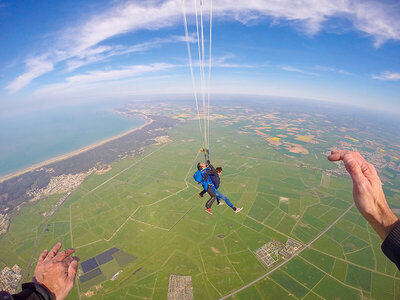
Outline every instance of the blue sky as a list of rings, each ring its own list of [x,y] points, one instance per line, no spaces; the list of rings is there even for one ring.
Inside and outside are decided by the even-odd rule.
[[[394,1],[264,0],[213,0],[211,93],[251,94],[306,98],[352,104],[400,113],[400,2]],[[20,1],[0,0],[0,109],[33,107],[47,103],[53,104],[84,101],[110,100],[148,94],[192,93],[183,19],[182,0],[126,1],[50,1],[32,0]],[[200,90],[199,70],[194,1],[185,0],[191,50],[196,88]],[[209,13],[210,0],[203,0],[205,51],[205,62],[208,63]]]

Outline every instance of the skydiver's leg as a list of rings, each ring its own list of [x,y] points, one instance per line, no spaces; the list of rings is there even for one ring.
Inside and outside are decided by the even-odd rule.
[[[215,195],[216,193],[217,199],[221,199],[225,201],[227,205],[233,209],[235,212],[236,210],[236,208],[225,195],[223,195],[220,191],[216,190]]]
[[[217,203],[219,206],[219,201],[220,203],[218,196],[217,198]],[[205,192],[206,194],[206,191],[204,189],[203,191],[204,193],[202,194],[204,195]],[[203,197],[202,195],[201,197]]]
[[[206,206],[207,209],[211,208],[212,205],[216,199],[216,197],[211,197],[207,202],[205,206]]]
[[[203,189],[199,194],[199,197],[203,197],[206,192],[207,191]]]
[[[207,191],[203,189],[199,194],[199,198],[203,197],[206,192],[207,194]],[[216,198],[218,206],[220,203],[220,202],[219,198]]]
[[[205,206],[206,206],[207,209],[211,208],[211,207],[213,203],[216,199],[217,198],[211,185],[209,185],[207,189],[207,192],[211,197],[207,202]]]

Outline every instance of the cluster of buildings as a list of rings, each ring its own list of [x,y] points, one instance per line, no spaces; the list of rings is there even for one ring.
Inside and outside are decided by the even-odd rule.
[[[0,214],[0,235],[4,233],[6,233],[7,230],[9,225],[9,219],[10,219],[8,214]]]
[[[68,192],[68,193],[62,196],[59,200],[50,210],[50,211],[44,213],[43,215],[46,217],[52,216],[57,210],[65,201],[69,196],[71,193],[72,192]]]
[[[51,178],[49,184],[44,188],[39,189],[35,188],[28,191],[27,192],[28,195],[34,199],[32,200],[38,200],[43,197],[49,195],[63,193],[75,190],[85,179],[89,175],[95,170],[93,168],[87,172],[74,174],[65,174]]]
[[[269,267],[275,263],[279,258],[288,259],[300,249],[303,247],[301,243],[289,238],[285,244],[279,242],[275,240],[273,240],[265,244],[261,247],[255,251],[257,257],[265,266]]]
[[[16,293],[18,289],[19,283],[22,277],[21,271],[21,267],[15,264],[12,268],[11,268],[7,266],[1,271],[0,272],[0,290],[6,291],[12,294]]]
[[[190,276],[182,276],[178,275],[170,274],[168,292],[167,299],[170,300],[192,300],[193,298],[193,294],[192,277]]]

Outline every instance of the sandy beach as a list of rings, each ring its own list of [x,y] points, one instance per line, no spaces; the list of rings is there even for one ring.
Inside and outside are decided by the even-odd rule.
[[[58,156],[31,166],[22,170],[0,177],[0,183],[10,179],[16,177],[34,170],[56,162],[61,161],[74,156],[85,152],[105,144],[109,142],[117,139],[127,135],[133,132],[140,130],[154,122],[152,119],[148,117],[143,115],[142,118],[144,118],[147,122],[139,127],[132,129],[120,134],[93,144],[77,150],[63,155]]]

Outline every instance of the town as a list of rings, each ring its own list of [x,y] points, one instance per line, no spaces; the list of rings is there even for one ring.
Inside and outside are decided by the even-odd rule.
[[[190,276],[182,276],[171,274],[170,273],[168,292],[167,299],[170,300],[175,300],[179,299],[186,300],[192,300],[193,298],[193,294],[192,277]]]
[[[284,245],[276,240],[273,240],[265,244],[261,247],[255,251],[257,258],[267,267],[271,266],[281,257],[286,260],[288,259],[300,249],[302,248],[302,244],[294,240],[289,238]]]
[[[11,268],[7,266],[0,272],[0,290],[10,292],[8,293],[12,294],[16,293],[21,279],[22,277],[21,271],[21,267],[16,264]]]

